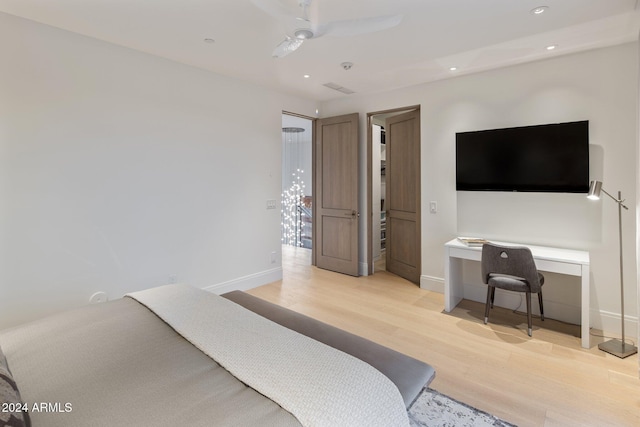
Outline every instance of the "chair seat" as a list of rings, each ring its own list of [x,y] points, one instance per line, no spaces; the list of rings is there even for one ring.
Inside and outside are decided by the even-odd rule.
[[[496,288],[524,293],[526,297],[527,313],[528,335],[532,336],[532,324],[531,293],[537,293],[540,310],[540,319],[544,320],[543,298],[541,289],[544,282],[544,276],[538,272],[530,249],[526,247],[506,246],[487,243],[482,246],[481,269],[483,282],[488,284],[484,323],[488,324],[489,313],[494,303]]]
[[[494,274],[489,275],[488,285],[498,288],[512,291],[523,292],[529,292],[530,290],[529,285],[525,281],[525,279],[520,277],[502,274]],[[541,287],[544,283],[544,276],[538,272]]]

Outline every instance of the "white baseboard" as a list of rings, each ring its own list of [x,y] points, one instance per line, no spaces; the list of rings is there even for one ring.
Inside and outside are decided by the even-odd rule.
[[[591,310],[591,327],[603,331],[603,335],[614,338],[620,338],[621,334],[621,318],[620,314],[601,310]],[[633,316],[625,315],[625,339],[634,341],[637,345],[639,318]]]
[[[581,306],[568,305],[562,302],[544,299],[544,305],[545,317],[573,324],[579,325],[581,321]],[[523,293],[507,291],[496,289],[494,305],[497,306],[526,313],[526,302]],[[466,299],[482,303],[486,303],[486,295],[487,290],[486,286],[464,285],[464,295]],[[539,316],[539,307],[537,299],[537,295],[532,295],[532,313]]]
[[[423,289],[441,293],[444,293],[444,279],[432,276],[422,275],[420,277],[420,288]]]
[[[603,331],[605,336],[619,338],[621,334],[621,318],[619,313],[590,309],[590,327]],[[544,300],[545,317],[558,320],[573,324],[580,324],[581,318],[581,307],[565,304],[561,302]],[[495,306],[526,312],[526,306],[522,294],[496,289]],[[481,303],[486,303],[486,286],[464,284],[464,298]],[[420,288],[428,290],[444,293],[444,278],[422,275],[420,279]],[[640,323],[638,317],[625,315],[625,337],[636,342]],[[533,298],[532,307],[533,314],[539,315],[537,298]]]
[[[359,272],[358,272],[360,276],[368,276],[368,263],[364,262],[359,262]]]
[[[236,290],[240,290],[245,291],[260,286],[280,280],[282,280],[283,274],[283,269],[280,267],[274,269],[268,270],[228,281],[206,287],[203,289],[216,294],[220,294]]]
[[[219,294],[235,290],[247,290],[283,279],[283,268],[279,267],[274,269],[268,270],[206,287],[203,290]],[[621,333],[621,320],[619,313],[591,309],[590,318],[591,327],[602,331],[605,336],[619,338]],[[569,305],[554,301],[544,301],[545,315],[550,318],[574,324],[580,324],[580,307]],[[496,306],[514,309],[522,302],[519,311],[527,312],[521,294],[513,292],[503,291],[497,288],[495,302]],[[420,275],[420,288],[444,294],[444,279],[432,276]],[[465,285],[464,290],[465,299],[484,303],[486,299],[486,290],[485,286]],[[636,342],[638,335],[639,321],[638,317],[625,315],[625,337]],[[538,314],[538,305],[535,297],[532,309],[534,314]],[[367,263],[360,263],[361,272],[367,273]]]
[[[554,319],[574,324],[580,324],[581,314],[580,306],[572,306],[560,302],[544,300],[545,317]],[[496,306],[510,309],[514,309],[518,308],[519,311],[526,312],[526,304],[521,294],[515,292],[503,291],[497,288],[494,304]],[[464,298],[473,301],[479,302],[484,304],[486,301],[486,286],[470,285],[464,284]],[[427,290],[444,293],[444,279],[432,276],[422,275],[420,279],[420,287]],[[539,311],[537,302],[537,298],[533,298],[532,309],[533,313],[538,315]],[[618,325],[620,323],[618,315]]]

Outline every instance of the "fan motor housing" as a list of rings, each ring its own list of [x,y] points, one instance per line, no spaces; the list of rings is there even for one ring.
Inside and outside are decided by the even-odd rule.
[[[296,29],[294,33],[295,37],[299,39],[309,39],[313,38],[314,34],[310,29]]]

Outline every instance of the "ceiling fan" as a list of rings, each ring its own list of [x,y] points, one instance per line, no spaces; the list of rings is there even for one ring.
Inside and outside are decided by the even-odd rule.
[[[321,37],[325,35],[338,36],[351,36],[384,30],[397,26],[402,20],[403,15],[389,15],[349,20],[331,21],[324,23],[319,23],[317,17],[317,3],[310,0],[297,0],[298,5],[302,10],[298,15],[279,0],[250,0],[254,5],[270,15],[282,21],[287,29],[286,38],[276,46],[272,55],[277,58],[281,58],[295,51],[307,40]]]

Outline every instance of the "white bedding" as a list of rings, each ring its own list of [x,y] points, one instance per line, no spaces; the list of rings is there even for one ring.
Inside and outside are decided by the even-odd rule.
[[[149,308],[185,338],[216,361],[240,380],[277,403],[292,414],[305,426],[352,426],[383,427],[408,426],[409,422],[403,400],[397,388],[388,378],[366,363],[347,354],[283,327],[214,294],[184,285],[169,285],[127,295]]]

